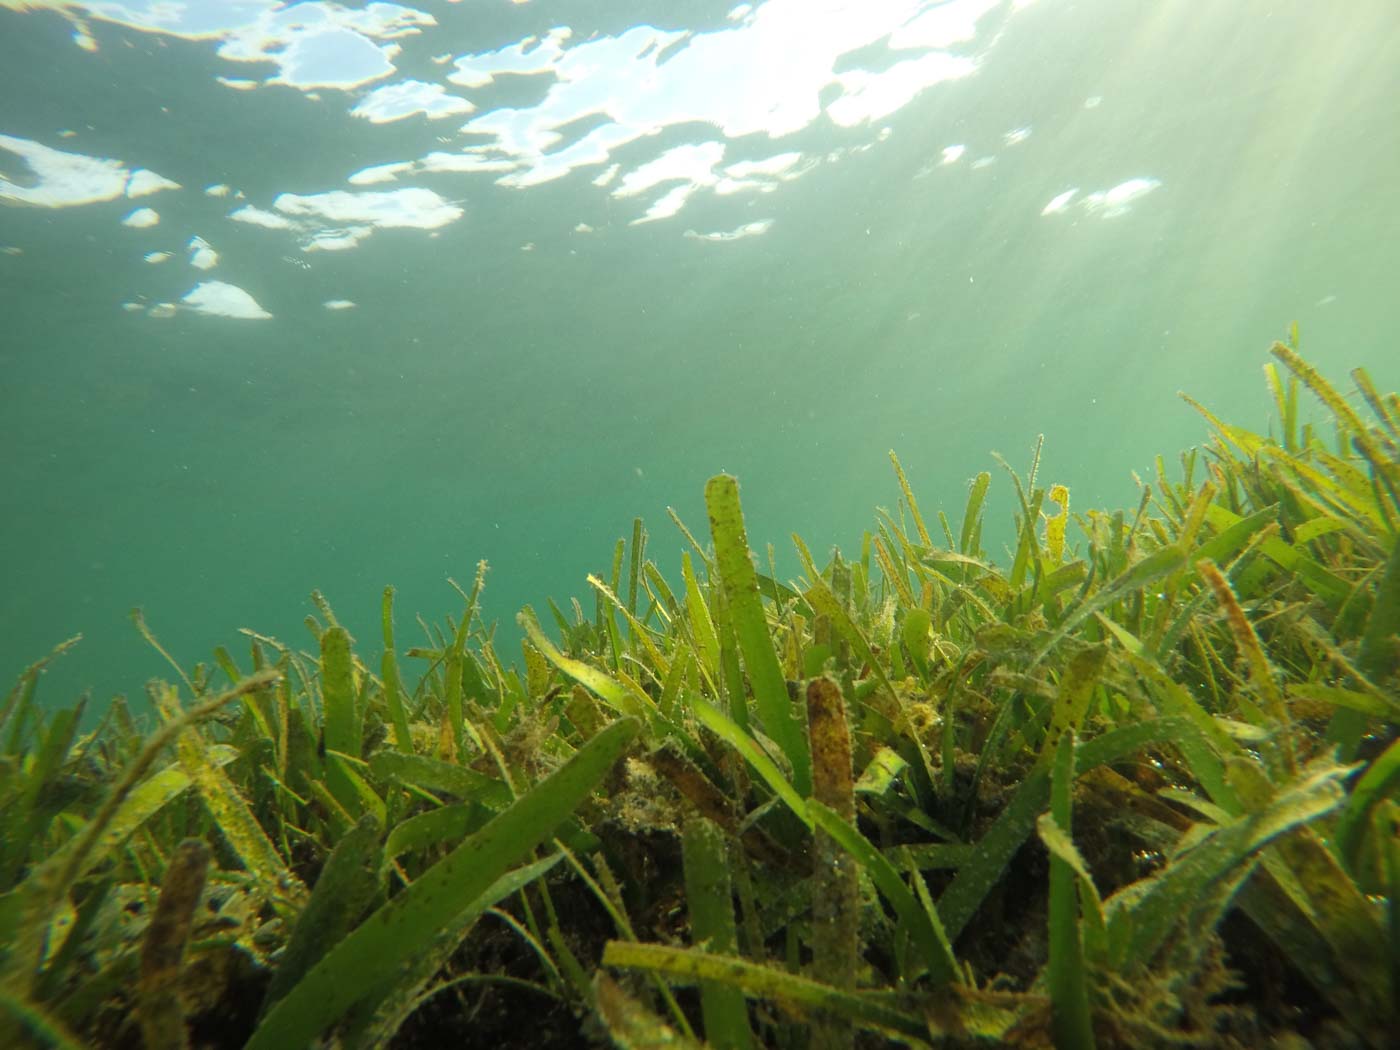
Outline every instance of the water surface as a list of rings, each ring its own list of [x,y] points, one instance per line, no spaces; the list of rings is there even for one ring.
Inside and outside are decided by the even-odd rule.
[[[1335,378],[1361,364],[1393,390],[1400,191],[1400,23],[1391,0],[1346,3],[1075,0],[770,0],[766,3],[278,4],[256,0],[46,4],[0,0],[0,581],[0,668],[13,673],[73,632],[86,638],[43,685],[49,701],[133,691],[162,667],[124,618],[136,604],[178,659],[192,664],[248,626],[305,647],[309,590],[320,587],[372,657],[381,587],[399,585],[401,638],[416,642],[413,612],[440,620],[483,557],[491,563],[485,609],[509,655],[520,605],[587,595],[585,574],[609,570],[613,542],[642,514],[656,560],[671,573],[684,542],[664,516],[670,504],[703,536],[702,482],[720,469],[740,476],[753,545],[775,544],[783,574],[794,529],[816,549],[855,548],[876,507],[897,499],[885,452],[897,449],[925,506],[958,516],[972,475],[994,469],[994,506],[1005,517],[1010,490],[990,451],[1025,469],[1037,434],[1047,437],[1041,479],[1069,484],[1074,508],[1136,504],[1133,472],[1204,437],[1203,423],[1174,396],[1183,387],[1246,426],[1266,427],[1265,348],[1298,320],[1309,357]]]

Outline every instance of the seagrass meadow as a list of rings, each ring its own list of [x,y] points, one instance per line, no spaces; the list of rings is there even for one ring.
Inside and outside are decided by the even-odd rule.
[[[1017,507],[1014,548],[992,560],[980,540],[991,472],[976,477],[960,518],[925,514],[893,453],[896,509],[880,513],[853,552],[820,560],[794,535],[802,576],[786,584],[748,547],[736,480],[722,474],[707,483],[708,535],[674,520],[689,549],[671,581],[649,560],[640,520],[586,599],[521,614],[522,654],[499,654],[478,612],[486,565],[463,594],[461,615],[407,643],[385,590],[382,639],[354,641],[320,595],[304,648],[248,631],[246,647],[151,684],[149,719],[115,699],[88,733],[81,710],[40,706],[41,672],[69,643],[21,674],[0,712],[0,1044],[9,1047],[681,1047],[1376,1047],[1393,1046],[1400,978],[1400,480],[1400,400],[1356,370],[1346,396],[1297,355],[1296,340],[1264,368],[1277,411],[1269,437],[1233,426],[1188,397],[1212,430],[1209,442],[1144,481],[1135,512],[1071,511],[1069,491],[1003,465]],[[1303,423],[1313,403],[1326,424]]]

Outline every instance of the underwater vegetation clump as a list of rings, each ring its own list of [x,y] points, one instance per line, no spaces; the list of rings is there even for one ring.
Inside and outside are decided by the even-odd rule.
[[[458,617],[403,649],[386,589],[381,642],[365,657],[319,594],[308,653],[249,631],[247,649],[149,686],[157,727],[146,735],[120,699],[93,732],[79,733],[81,708],[49,712],[35,701],[43,661],[23,672],[0,711],[0,1045],[65,1047],[544,1046],[849,1048],[886,1045],[1112,1047],[1391,1047],[1400,984],[1400,400],[1353,372],[1368,420],[1289,347],[1276,343],[1267,373],[1279,429],[1267,438],[1214,418],[1211,442],[1143,485],[1136,513],[1070,513],[1068,490],[1008,471],[1017,501],[1015,547],[999,568],[981,547],[988,472],[975,478],[960,521],[926,520],[897,458],[898,510],[881,513],[854,558],[835,553],[822,566],[794,535],[803,576],[787,585],[755,568],[733,477],[707,483],[708,544],[675,519],[689,547],[672,582],[648,558],[640,520],[585,604],[549,608],[549,630],[527,607],[519,667],[504,661],[479,613],[484,563]],[[1323,429],[1299,421],[1303,387],[1334,417]]]

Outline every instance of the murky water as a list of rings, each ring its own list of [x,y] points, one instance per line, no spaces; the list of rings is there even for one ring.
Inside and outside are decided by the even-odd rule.
[[[703,535],[702,482],[720,469],[739,475],[754,544],[775,543],[784,573],[793,529],[815,547],[856,546],[875,506],[897,499],[885,451],[897,449],[925,506],[959,517],[970,476],[991,468],[1004,517],[1009,488],[990,451],[1025,469],[1037,433],[1047,435],[1041,479],[1069,484],[1074,508],[1136,503],[1131,472],[1202,438],[1204,426],[1174,395],[1182,388],[1250,427],[1268,423],[1261,369],[1267,344],[1299,320],[1306,354],[1336,379],[1358,364],[1394,389],[1400,218],[1400,21],[1393,0],[1238,2],[779,0],[753,4],[275,4],[261,0],[56,4],[0,0],[0,667],[11,673],[78,630],[87,638],[43,686],[50,702],[130,690],[163,667],[124,619],[137,604],[176,657],[191,664],[246,625],[303,645],[308,591],[319,586],[363,643],[374,639],[382,585],[400,586],[400,639],[414,642],[413,611],[435,620],[458,605],[445,576],[469,582],[478,558],[490,560],[486,609],[511,653],[519,605],[587,595],[584,574],[610,568],[613,543],[640,513],[651,527],[650,553],[670,573],[683,542],[663,512],[670,504]]]

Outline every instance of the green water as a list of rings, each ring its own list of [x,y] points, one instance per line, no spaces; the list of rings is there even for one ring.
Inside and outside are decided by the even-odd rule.
[[[433,621],[460,608],[447,576],[469,585],[479,558],[490,561],[485,608],[506,654],[516,651],[515,610],[588,593],[585,574],[610,570],[613,543],[644,516],[654,559],[672,575],[684,542],[664,514],[669,504],[703,537],[702,483],[721,469],[740,477],[753,546],[776,544],[780,573],[795,573],[788,533],[854,551],[875,507],[897,500],[885,452],[897,449],[925,508],[959,513],[972,475],[994,470],[993,506],[1006,514],[1010,490],[990,451],[1025,469],[1038,433],[1047,437],[1041,479],[1069,484],[1075,509],[1136,504],[1132,472],[1205,436],[1179,388],[1247,426],[1266,426],[1265,348],[1298,320],[1309,359],[1337,380],[1358,364],[1394,390],[1400,212],[1400,22],[1393,0],[1351,2],[894,2],[723,4],[431,4],[400,9],[411,36],[352,17],[358,6],[197,3],[119,9],[17,12],[0,3],[0,669],[12,673],[77,631],[86,637],[42,685],[49,702],[130,692],[163,668],[125,619],[135,604],[176,657],[189,665],[248,626],[305,648],[309,591],[319,587],[363,644],[375,639],[381,587],[398,585],[400,639],[417,642],[414,611]],[[455,114],[373,122],[351,110],[393,100],[379,89],[409,80]],[[362,195],[430,190],[437,216],[397,225]],[[209,313],[194,288],[213,280],[243,290],[261,319]],[[136,198],[120,181],[141,168],[179,185]],[[349,181],[357,171],[410,162],[391,182]],[[192,266],[194,236],[219,254],[213,269]],[[82,160],[120,163],[113,188]],[[233,217],[243,207],[284,224],[273,229]],[[262,25],[264,62],[231,60],[255,44]],[[449,74],[496,64],[495,81]],[[281,193],[320,201],[311,218]],[[148,206],[158,225],[122,224]]]

